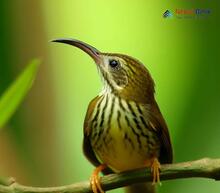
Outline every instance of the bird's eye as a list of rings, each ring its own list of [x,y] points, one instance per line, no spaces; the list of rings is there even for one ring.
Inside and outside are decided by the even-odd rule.
[[[119,64],[119,62],[115,60],[110,60],[109,63],[109,65],[113,68],[117,67]]]

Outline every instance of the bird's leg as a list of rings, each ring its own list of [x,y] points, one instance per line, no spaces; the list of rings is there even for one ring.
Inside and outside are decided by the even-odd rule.
[[[106,167],[106,165],[104,164],[99,165],[97,168],[96,167],[92,174],[90,180],[90,182],[93,193],[104,193],[104,191],[101,186],[100,180],[99,173],[105,169]]]
[[[156,157],[155,157],[152,159],[151,170],[153,177],[153,181],[152,183],[153,185],[157,183],[161,185],[160,180],[160,167],[161,167],[160,163]]]

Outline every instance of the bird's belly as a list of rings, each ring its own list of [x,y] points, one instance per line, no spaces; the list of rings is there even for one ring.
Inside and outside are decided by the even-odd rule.
[[[101,141],[105,142],[98,145],[94,146],[94,150],[97,156],[101,163],[104,163],[108,165],[113,171],[118,172],[130,170],[150,165],[150,160],[152,157],[147,138],[143,136],[139,135],[139,136],[135,135],[132,131],[126,128],[127,129],[119,129],[118,127],[114,127],[108,130],[107,133],[102,133],[104,134],[100,136],[100,141]]]
[[[119,172],[138,168],[150,165],[150,162],[153,157],[158,157],[160,149],[160,142],[156,133],[148,128],[148,113],[146,109],[139,106],[138,110],[137,104],[130,101],[129,103],[119,99],[109,94],[109,98],[106,96],[100,106],[94,111],[91,122],[92,134],[91,132],[90,138],[91,144],[97,158],[99,159],[100,163],[104,163],[114,171]],[[99,113],[98,109],[102,109]]]

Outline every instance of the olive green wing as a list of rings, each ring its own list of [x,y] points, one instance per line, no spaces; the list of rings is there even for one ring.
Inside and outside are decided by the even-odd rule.
[[[101,165],[100,161],[98,160],[94,151],[91,145],[90,138],[92,126],[91,123],[91,117],[96,106],[98,101],[100,100],[100,96],[98,96],[92,100],[89,105],[87,111],[86,116],[84,122],[84,133],[83,146],[83,150],[84,154],[89,161],[96,167],[100,165]],[[107,168],[102,172],[105,174],[113,173],[111,169]]]
[[[100,164],[100,162],[99,162],[91,145],[90,138],[92,126],[91,125],[91,117],[95,109],[96,105],[100,98],[98,95],[97,97],[92,100],[89,105],[87,111],[86,116],[84,122],[84,133],[83,146],[83,150],[84,154],[89,161],[95,166],[101,165]]]
[[[156,133],[161,143],[160,153],[159,160],[162,163],[172,163],[173,161],[173,152],[170,137],[169,133],[168,128],[164,119],[156,102],[157,101],[155,101],[150,110],[150,114],[149,119],[150,117],[149,125]]]

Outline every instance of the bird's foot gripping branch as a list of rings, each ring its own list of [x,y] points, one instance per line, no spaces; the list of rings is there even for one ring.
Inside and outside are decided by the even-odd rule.
[[[183,178],[191,178],[195,177],[204,178],[210,178],[216,180],[220,180],[220,159],[215,159],[205,158],[200,160],[178,163],[161,165],[161,171],[160,175],[161,181],[168,180]],[[88,193],[92,192],[89,181],[75,183],[70,185],[57,187],[45,187],[47,188],[39,187],[34,187],[21,185],[16,182],[11,183],[11,180],[4,180],[1,177],[0,186],[0,193],[44,193]],[[116,174],[112,174],[101,177],[101,183],[102,187],[105,191],[114,189],[130,185],[135,183],[144,182],[152,182],[152,175],[150,169],[145,168],[127,172]]]

